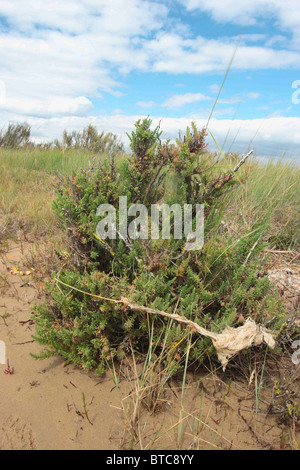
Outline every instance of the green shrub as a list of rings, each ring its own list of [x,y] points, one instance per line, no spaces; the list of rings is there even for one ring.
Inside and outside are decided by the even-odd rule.
[[[102,132],[98,133],[98,131],[96,127],[90,124],[81,132],[73,131],[71,133],[67,133],[65,130],[63,134],[64,144],[65,148],[70,149],[84,149],[94,153],[103,153],[111,155],[124,152],[124,147],[118,136],[109,132],[108,133]],[[62,143],[56,140],[53,144],[58,147],[62,148]]]
[[[103,372],[107,361],[123,355],[129,343],[142,352],[149,347],[149,322],[154,328],[155,341],[168,326],[167,346],[176,346],[178,362],[186,347],[184,326],[153,315],[151,319],[143,312],[133,312],[121,303],[109,301],[125,298],[139,305],[150,307],[171,313],[176,312],[213,331],[222,331],[226,325],[238,325],[250,316],[260,323],[277,315],[277,322],[281,324],[283,311],[279,302],[268,295],[270,287],[266,278],[257,276],[257,259],[265,246],[261,236],[267,225],[267,218],[262,219],[241,236],[234,236],[222,226],[222,219],[226,207],[222,196],[235,182],[235,171],[222,171],[216,157],[206,153],[205,130],[199,132],[193,123],[182,141],[160,143],[160,129],[151,130],[151,119],[137,122],[130,138],[133,156],[120,163],[113,160],[95,163],[89,168],[62,180],[54,206],[55,213],[68,234],[71,265],[62,271],[48,287],[49,291],[47,302],[36,308],[36,340],[49,347],[41,357],[57,353],[67,360],[85,369],[96,369],[99,374]],[[158,202],[185,204],[205,204],[205,243],[201,250],[185,251],[185,240],[127,240],[100,240],[95,233],[100,217],[96,215],[98,205],[106,203],[112,204],[119,216],[119,196],[127,196],[129,203],[143,202],[147,208]],[[195,336],[190,355],[190,361],[202,361],[214,352],[210,340]]]

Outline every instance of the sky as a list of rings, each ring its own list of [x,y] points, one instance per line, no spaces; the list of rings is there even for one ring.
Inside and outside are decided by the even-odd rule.
[[[33,141],[46,142],[62,136],[63,131],[81,130],[90,122],[100,130],[115,132],[128,145],[126,133],[132,130],[137,119],[150,116],[154,126],[160,122],[164,137],[174,139],[194,120],[200,129],[206,125],[230,61],[234,55],[232,65],[209,123],[209,130],[223,151],[245,152],[250,144],[258,156],[263,156],[300,158],[300,0],[89,0],[0,0],[0,128],[5,128],[9,122],[26,122],[31,125]],[[214,148],[213,140],[209,136],[210,148]]]

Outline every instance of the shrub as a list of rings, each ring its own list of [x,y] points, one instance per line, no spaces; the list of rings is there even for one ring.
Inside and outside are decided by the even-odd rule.
[[[118,136],[109,132],[107,133],[103,132],[103,131],[99,133],[96,127],[95,127],[90,124],[80,132],[74,131],[68,134],[65,130],[64,133],[64,144],[66,148],[71,149],[84,149],[94,153],[103,153],[111,155],[124,152],[124,147]],[[61,147],[62,144],[57,141],[56,140],[55,145]]]
[[[172,313],[176,311],[206,328],[219,332],[227,325],[237,325],[252,316],[258,323],[277,315],[276,320],[280,326],[282,309],[278,301],[268,295],[270,286],[266,278],[258,276],[257,258],[265,246],[261,236],[267,225],[267,218],[261,219],[239,238],[230,234],[221,224],[226,205],[222,196],[234,182],[236,173],[246,157],[231,170],[221,171],[220,166],[225,164],[206,152],[204,129],[200,133],[194,124],[187,130],[185,138],[172,144],[168,141],[161,144],[159,127],[151,131],[151,119],[137,122],[130,138],[133,156],[117,164],[114,160],[94,163],[90,167],[62,180],[54,206],[55,214],[68,235],[71,265],[60,272],[50,284],[47,301],[36,309],[36,340],[49,347],[41,357],[59,353],[67,360],[85,369],[96,369],[99,374],[103,372],[107,361],[123,355],[129,343],[142,352],[149,346],[149,324],[153,328],[155,342],[168,327],[167,345],[176,349],[178,365],[186,347],[184,327],[156,316],[150,318],[143,312],[133,312],[124,305],[110,300],[119,300],[125,297],[136,304]],[[185,250],[185,240],[176,240],[172,235],[170,240],[140,240],[130,241],[119,237],[115,240],[100,240],[95,234],[100,217],[96,215],[98,205],[106,203],[112,204],[119,216],[119,196],[127,196],[129,203],[142,202],[148,208],[159,201],[171,204],[205,204],[205,244],[201,250],[189,251]],[[189,357],[193,361],[201,361],[214,352],[209,339],[195,337]]]
[[[30,137],[30,133],[31,129],[29,125],[25,123],[21,124],[10,123],[6,131],[0,131],[0,147],[9,148],[17,148],[29,144]]]

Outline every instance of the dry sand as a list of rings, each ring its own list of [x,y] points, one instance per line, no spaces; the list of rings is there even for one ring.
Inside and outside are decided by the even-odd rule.
[[[30,276],[13,275],[10,270],[15,267],[25,272],[32,267],[25,264],[26,256],[33,246],[28,243],[22,246],[14,243],[0,255],[0,316],[0,339],[6,343],[6,355],[14,374],[5,374],[8,365],[0,365],[0,449],[32,450],[77,449],[100,449],[113,450],[131,447],[130,427],[121,412],[121,399],[109,372],[103,379],[91,373],[86,373],[71,366],[64,367],[63,361],[59,356],[40,362],[31,357],[29,353],[37,353],[43,348],[32,340],[34,326],[29,321],[33,304],[41,300],[39,289]],[[210,375],[202,380],[200,375],[196,376],[189,375],[184,405],[185,413],[180,408],[180,383],[173,382],[173,389],[168,389],[164,396],[164,406],[161,412],[152,415],[141,407],[140,419],[143,447],[157,449],[198,448],[203,449],[216,448],[239,449],[280,449],[283,435],[288,436],[291,428],[286,423],[278,424],[278,418],[266,414],[271,392],[259,406],[259,412],[254,413],[256,405],[252,390],[244,383],[232,383],[231,387],[218,377]],[[123,380],[122,385],[123,407],[129,406],[128,396],[132,388],[130,380]],[[193,433],[187,424],[187,414],[193,415],[194,428]],[[178,445],[179,425],[182,419],[183,441]],[[85,396],[90,423],[84,415],[83,392]],[[138,448],[140,444],[137,437],[132,447]],[[300,443],[299,434],[295,431],[295,437]]]
[[[29,268],[22,265],[20,248],[16,245],[5,254],[0,267],[0,275],[10,283],[2,291],[0,299],[0,315],[9,314],[4,323],[0,317],[0,339],[6,343],[6,356],[14,371],[14,375],[4,375],[5,366],[0,364],[0,449],[113,449],[117,444],[109,438],[113,436],[113,425],[119,421],[118,411],[109,405],[119,406],[118,392],[110,390],[115,386],[112,379],[100,379],[93,374],[88,374],[69,366],[63,368],[63,360],[57,357],[44,361],[37,361],[31,357],[30,353],[38,353],[43,348],[31,340],[35,327],[29,323],[22,324],[30,319],[33,304],[37,299],[37,288],[30,283],[30,276],[10,275],[11,267],[24,267],[24,272]],[[90,419],[95,425],[91,426],[83,415],[83,392],[85,397]]]

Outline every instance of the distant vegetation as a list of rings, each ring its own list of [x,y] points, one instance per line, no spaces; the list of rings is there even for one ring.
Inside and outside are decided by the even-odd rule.
[[[65,148],[70,149],[84,149],[94,153],[101,154],[105,154],[110,155],[124,152],[124,145],[116,135],[109,132],[108,133],[100,132],[99,134],[97,128],[89,124],[82,132],[78,132],[74,131],[71,133],[64,132],[64,143]],[[55,141],[56,146],[61,147],[62,143]]]
[[[30,142],[30,126],[27,124],[18,124],[10,123],[7,129],[0,131],[0,147],[7,148],[17,148],[27,146]]]
[[[119,137],[111,132],[99,132],[95,126],[89,125],[81,132],[75,131],[69,133],[65,130],[63,133],[63,138],[61,142],[57,139],[44,143],[38,143],[36,144],[30,140],[31,132],[31,127],[26,123],[10,123],[6,130],[0,130],[0,147],[7,149],[28,148],[38,148],[47,150],[52,149],[79,149],[98,154],[105,154],[110,155],[124,152],[124,146]]]

